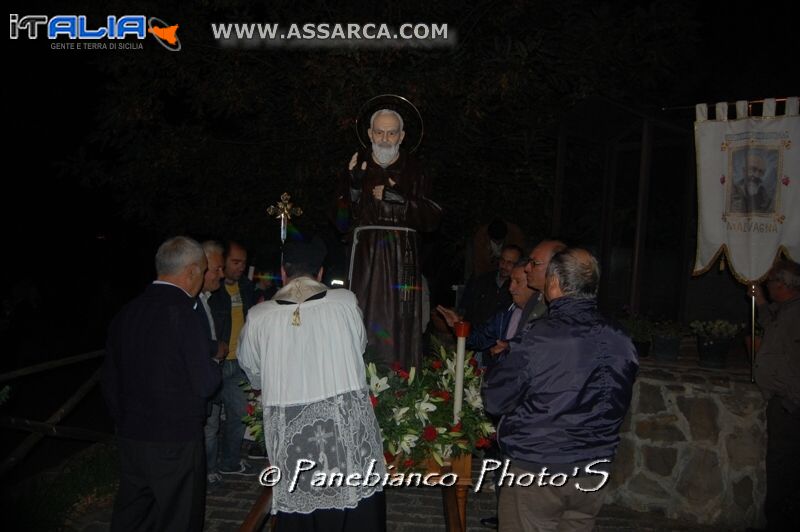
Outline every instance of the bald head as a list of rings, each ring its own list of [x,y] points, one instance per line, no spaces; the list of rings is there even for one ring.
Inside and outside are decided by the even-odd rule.
[[[525,267],[525,271],[529,287],[540,292],[544,290],[546,272],[549,263],[554,254],[565,249],[566,245],[562,242],[557,240],[544,240],[531,250],[528,263]]]
[[[599,286],[600,270],[598,262],[590,252],[581,248],[568,248],[555,254],[552,258],[547,268],[545,287],[545,296],[548,301],[552,301],[561,297],[571,297],[583,299],[595,299]]]

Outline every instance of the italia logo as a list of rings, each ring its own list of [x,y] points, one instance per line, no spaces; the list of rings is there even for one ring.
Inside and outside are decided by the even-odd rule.
[[[21,34],[26,34],[29,40],[39,39],[40,30],[46,33],[46,38],[52,40],[62,37],[76,41],[106,39],[121,40],[131,37],[141,40],[146,39],[149,32],[161,46],[170,51],[180,51],[181,43],[177,35],[178,25],[170,25],[158,18],[139,15],[129,15],[118,17],[112,15],[106,16],[105,25],[93,26],[89,24],[85,15],[61,15],[50,17],[43,15],[33,15],[21,16],[17,14],[10,14],[10,39],[19,39]]]

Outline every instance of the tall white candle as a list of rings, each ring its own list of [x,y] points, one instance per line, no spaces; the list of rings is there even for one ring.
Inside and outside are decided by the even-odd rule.
[[[457,346],[455,366],[455,382],[454,405],[454,424],[458,423],[462,409],[463,393],[464,361],[465,363],[465,349],[466,337],[457,337]]]

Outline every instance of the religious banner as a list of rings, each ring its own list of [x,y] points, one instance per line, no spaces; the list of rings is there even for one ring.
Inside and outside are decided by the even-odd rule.
[[[776,116],[776,99],[764,99],[762,116],[748,116],[748,101],[736,102],[736,119],[728,120],[728,103],[716,103],[715,120],[708,120],[708,107],[704,103],[696,106],[695,134],[698,190],[698,235],[696,259],[693,275],[699,275],[710,269],[721,252],[726,257],[732,273],[742,284],[760,280],[765,276],[777,255],[782,252],[794,261],[800,260],[800,118],[798,114],[798,97],[786,99],[784,115]]]

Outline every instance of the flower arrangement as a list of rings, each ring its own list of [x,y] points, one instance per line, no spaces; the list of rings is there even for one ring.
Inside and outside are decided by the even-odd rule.
[[[264,439],[263,422],[263,410],[260,395],[260,391],[253,389],[247,381],[243,381],[240,385],[245,392],[247,398],[246,413],[242,420],[257,444],[263,448],[265,443]]]
[[[695,335],[699,337],[721,339],[734,338],[742,329],[742,325],[719,319],[712,321],[704,321],[696,320],[690,323],[690,328]]]
[[[473,453],[479,454],[491,445],[496,430],[484,413],[481,393],[482,373],[472,353],[468,352],[464,369],[462,412],[458,423],[453,423],[453,399],[455,384],[455,355],[436,342],[433,356],[426,357],[422,370],[412,367],[407,370],[396,364],[382,371],[370,362],[366,369],[371,401],[382,432],[386,464],[394,464],[398,471],[421,471],[426,469],[426,461],[430,458],[441,466],[449,457]],[[248,397],[247,413],[242,419],[258,443],[264,443],[262,407],[255,390],[244,384]]]
[[[431,458],[441,465],[452,456],[475,452],[480,454],[482,449],[490,447],[495,429],[484,413],[480,391],[483,371],[477,367],[477,360],[468,352],[464,372],[464,397],[459,423],[453,424],[453,399],[455,384],[455,355],[438,343],[434,347],[434,356],[426,358],[423,368],[419,371],[413,367],[407,371],[398,365],[394,365],[385,373],[380,372],[372,362],[367,367],[367,376],[372,403],[382,431],[386,463],[395,463],[399,470],[424,470],[426,459]]]

